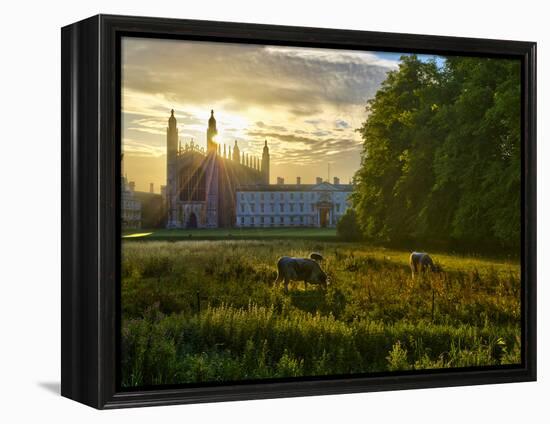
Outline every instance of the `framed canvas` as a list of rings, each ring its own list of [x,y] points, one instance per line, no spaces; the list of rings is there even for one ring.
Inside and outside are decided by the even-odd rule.
[[[526,42],[152,18],[99,15],[62,28],[62,395],[96,408],[111,408],[529,381],[536,380],[536,80],[535,43]]]

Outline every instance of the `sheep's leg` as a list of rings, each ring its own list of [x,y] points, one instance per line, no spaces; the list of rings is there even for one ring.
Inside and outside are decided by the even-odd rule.
[[[413,280],[415,277],[416,271],[417,273],[416,265],[413,261],[412,263],[411,261],[410,266],[412,276]]]

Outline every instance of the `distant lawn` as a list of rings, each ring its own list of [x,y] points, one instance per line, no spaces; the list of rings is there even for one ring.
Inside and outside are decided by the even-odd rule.
[[[233,239],[238,240],[248,239],[252,240],[265,239],[293,239],[324,240],[328,241],[336,239],[336,229],[332,228],[226,228],[221,229],[150,229],[128,230],[123,232],[123,238],[128,241],[133,240],[139,241],[168,240],[229,240]]]

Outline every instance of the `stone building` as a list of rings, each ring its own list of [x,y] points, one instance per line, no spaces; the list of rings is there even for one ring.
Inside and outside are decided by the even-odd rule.
[[[141,228],[141,202],[136,198],[135,191],[135,186],[133,182],[128,182],[126,177],[124,176],[121,181],[121,209],[122,229],[134,229]]]
[[[349,198],[352,192],[352,184],[341,184],[336,176],[333,183],[324,182],[319,177],[316,184],[302,184],[299,176],[296,184],[285,184],[280,180],[280,184],[268,185],[243,185],[238,188],[236,194],[236,217],[235,226],[240,227],[334,227],[349,205]]]
[[[191,141],[182,146],[179,137],[177,122],[172,109],[167,128],[167,184],[161,187],[161,196],[166,205],[166,228],[217,228],[240,227],[334,227],[349,205],[349,199],[353,188],[351,184],[341,184],[336,176],[331,184],[317,177],[314,184],[301,184],[301,178],[297,177],[296,184],[285,184],[283,178],[277,177],[277,184],[270,184],[270,152],[265,140],[261,159],[241,151],[236,140],[234,146],[220,146],[215,139],[218,133],[216,121],[212,110],[206,133],[206,150]]]
[[[206,151],[192,141],[182,146],[179,137],[177,122],[172,109],[167,128],[167,183],[163,193],[166,199],[167,220],[166,227],[171,228],[208,228],[233,227],[236,219],[236,189],[242,185],[269,184],[269,149],[265,140],[261,164],[259,159],[240,151],[237,140],[232,148],[224,145],[223,149],[215,140],[218,131],[214,111],[211,112],[206,133],[207,146]]]

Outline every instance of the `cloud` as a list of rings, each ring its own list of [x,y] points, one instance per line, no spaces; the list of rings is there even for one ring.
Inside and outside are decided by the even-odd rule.
[[[319,113],[323,110],[322,109],[318,107],[308,106],[309,107],[304,107],[300,108],[296,107],[290,109],[290,113],[298,117],[302,117],[314,115]]]
[[[321,60],[328,63],[343,64],[357,63],[365,65],[375,65],[395,69],[397,68],[397,62],[380,56],[374,53],[354,51],[349,51],[322,49],[313,49],[286,47],[279,47],[269,46],[265,49],[271,53],[277,55],[284,55],[288,57],[295,57],[313,60]]]
[[[277,131],[284,131],[288,130],[283,126],[279,125],[268,125],[261,121],[259,121],[255,123],[256,126],[263,129],[269,129]]]
[[[319,140],[315,138],[301,136],[297,136],[292,134],[284,134],[275,132],[257,131],[248,131],[247,134],[252,137],[267,138],[274,138],[278,140],[293,142],[298,142],[312,144],[314,144]]]
[[[189,102],[206,105],[220,102],[221,98],[238,103],[240,109],[266,104],[292,106],[292,110],[298,115],[313,114],[324,103],[347,103],[362,104],[373,95],[389,70],[395,68],[395,62],[377,58],[375,54],[323,49],[312,49],[221,43],[189,42],[132,38],[124,38],[122,51],[123,67],[123,77],[126,89],[153,94],[169,101]]]
[[[347,122],[343,120],[340,119],[335,121],[335,127],[339,129],[343,129],[350,128],[350,124]]]
[[[165,155],[166,152],[164,147],[154,146],[148,143],[132,139],[126,138],[125,137],[123,145],[124,149],[124,154],[126,155],[144,157],[159,157]]]
[[[282,133],[266,131],[249,131],[248,136],[259,139],[267,139],[270,147],[270,153],[280,164],[289,163],[297,163],[303,165],[326,162],[326,156],[329,155],[335,157],[332,159],[344,158],[349,153],[357,154],[361,147],[361,141],[346,137],[332,137],[330,132],[325,132],[325,137],[311,133],[311,136],[306,136],[289,133]]]
[[[314,120],[316,119],[309,119],[311,120],[306,120],[303,122],[309,124],[314,125],[318,125],[323,122],[322,120],[318,119]]]
[[[165,151],[167,121],[171,109],[175,110],[181,142],[186,144],[191,138],[204,148],[206,128],[211,109],[215,110],[220,142],[232,146],[237,139],[242,151],[260,156],[265,138],[269,141],[273,168],[284,175],[284,169],[295,169],[295,164],[323,164],[329,157],[344,178],[352,175],[358,163],[361,143],[354,128],[360,127],[365,117],[365,104],[377,91],[388,72],[396,68],[398,61],[369,52],[190,41],[137,38],[122,38],[122,71],[123,149],[133,157],[141,157],[140,166],[132,169],[147,169],[144,164],[147,156],[158,159]],[[322,172],[312,168],[311,174]]]

